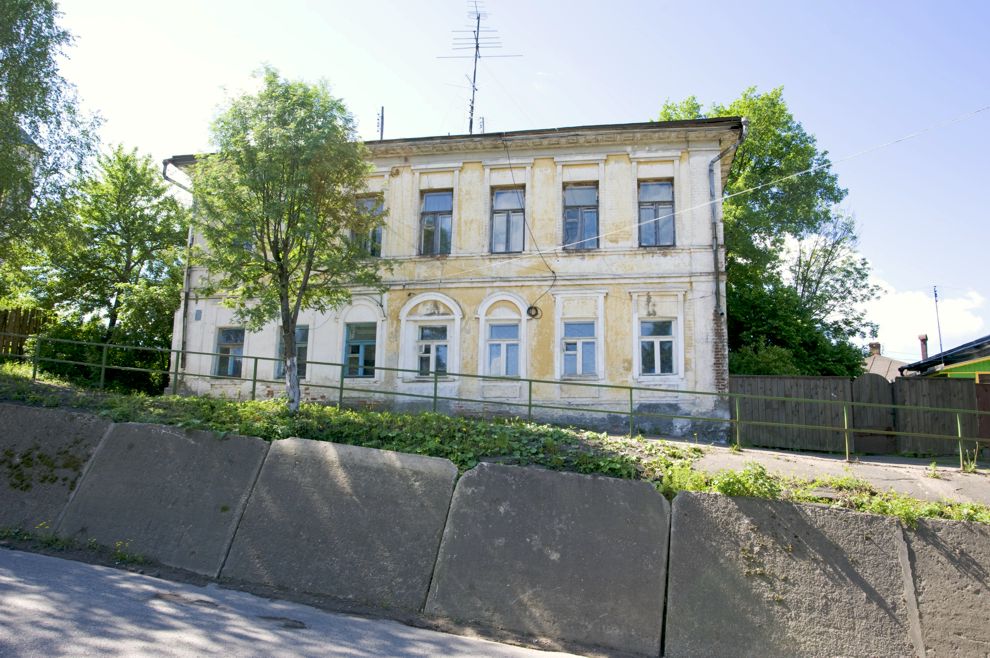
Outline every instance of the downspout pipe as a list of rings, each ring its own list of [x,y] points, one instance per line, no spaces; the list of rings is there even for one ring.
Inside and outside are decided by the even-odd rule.
[[[715,166],[722,159],[734,151],[743,143],[748,133],[748,119],[743,117],[741,121],[741,132],[737,141],[722,151],[710,161],[708,171],[709,177],[712,241],[712,248],[714,268],[714,288],[716,309],[719,315],[724,317],[725,313],[722,300],[721,291],[718,227],[719,212],[716,196],[715,173]]]
[[[186,358],[187,342],[186,334],[188,310],[190,298],[191,278],[191,257],[194,233],[191,222],[187,234],[183,280],[183,292],[181,302],[181,316],[179,350],[180,367],[184,372],[186,365]],[[169,166],[174,165],[171,158],[163,159],[162,175],[164,180],[191,194],[192,190],[179,181],[169,176],[168,171]],[[179,391],[176,384],[176,391]],[[173,372],[177,371],[173,367]]]

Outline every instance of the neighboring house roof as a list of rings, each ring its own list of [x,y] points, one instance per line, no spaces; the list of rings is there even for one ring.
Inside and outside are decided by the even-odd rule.
[[[902,375],[906,372],[915,372],[921,375],[933,374],[945,367],[990,356],[990,334],[920,361],[898,368]]]
[[[877,354],[872,354],[864,360],[864,372],[872,374],[877,374],[883,377],[888,381],[892,381],[899,376],[899,369],[907,363]]]

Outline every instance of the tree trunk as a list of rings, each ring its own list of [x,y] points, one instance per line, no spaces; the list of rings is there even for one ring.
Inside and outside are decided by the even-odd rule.
[[[284,322],[282,328],[284,369],[285,373],[286,391],[288,403],[288,409],[290,413],[295,413],[299,410],[301,396],[298,372],[295,337],[295,322]]]

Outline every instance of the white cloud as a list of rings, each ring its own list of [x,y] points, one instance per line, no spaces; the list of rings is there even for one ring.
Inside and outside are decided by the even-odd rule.
[[[920,359],[919,334],[928,334],[929,355],[939,352],[939,338],[934,299],[931,290],[897,290],[882,280],[874,278],[874,282],[884,287],[887,293],[867,305],[867,318],[879,325],[878,339],[886,356],[911,363]],[[986,334],[987,299],[977,291],[971,289],[939,293],[938,316],[941,324],[942,344],[947,350]]]

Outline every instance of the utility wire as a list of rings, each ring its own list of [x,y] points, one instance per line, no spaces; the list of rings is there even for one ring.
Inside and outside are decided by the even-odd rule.
[[[948,120],[933,124],[900,137],[862,150],[839,159],[818,165],[787,175],[766,183],[758,185],[689,207],[677,210],[669,216],[674,217],[711,206],[714,203],[753,192],[799,176],[808,174],[830,166],[848,161],[918,137],[929,132],[971,119],[982,113],[990,111],[990,104]],[[544,257],[544,253],[553,255],[565,253],[567,245],[535,254],[521,254],[475,268],[459,272],[459,277],[485,270],[490,270],[514,261],[538,257]],[[603,237],[625,232],[627,228],[620,228],[599,235],[599,240]]]

